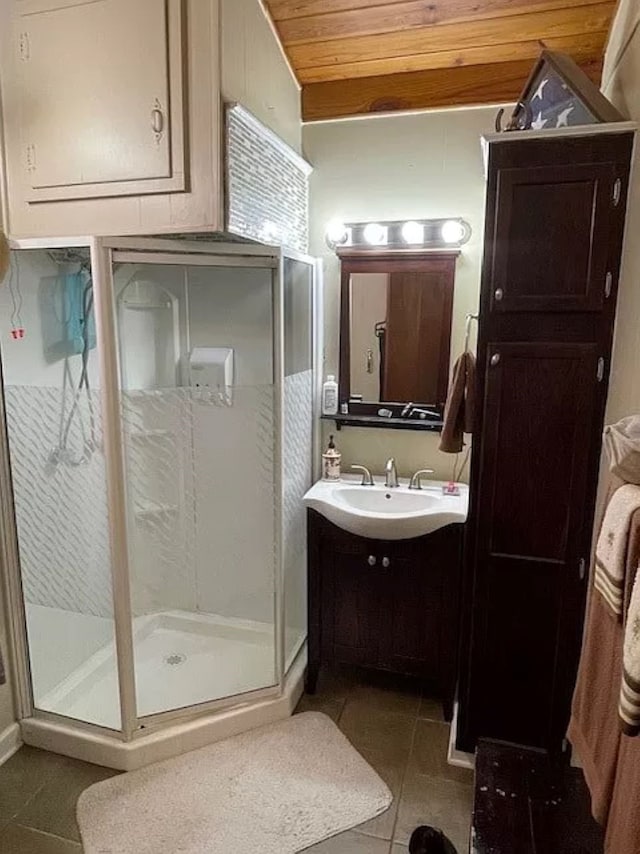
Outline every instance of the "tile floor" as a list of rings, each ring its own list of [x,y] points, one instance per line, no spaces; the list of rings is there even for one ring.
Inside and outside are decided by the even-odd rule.
[[[308,849],[315,854],[407,854],[410,834],[418,824],[432,824],[443,829],[455,845],[459,854],[468,854],[473,792],[473,772],[449,766],[446,760],[450,726],[444,722],[440,703],[423,695],[414,685],[379,674],[345,671],[321,671],[316,696],[303,696],[297,711],[316,710],[330,715],[359,751],[384,779],[394,795],[394,802],[386,813],[348,832]]]
[[[440,704],[423,696],[416,688],[377,676],[344,671],[322,672],[316,696],[302,698],[298,711],[319,710],[332,717],[355,746],[387,782],[394,795],[394,803],[387,812],[357,828],[309,849],[315,854],[406,854],[408,839],[414,827],[424,822],[441,826],[456,845],[459,854],[467,854],[472,798],[472,773],[446,765],[446,755],[449,727],[443,722]],[[80,838],[75,818],[75,807],[78,796],[86,787],[117,772],[25,746],[0,769],[0,854],[81,854]]]

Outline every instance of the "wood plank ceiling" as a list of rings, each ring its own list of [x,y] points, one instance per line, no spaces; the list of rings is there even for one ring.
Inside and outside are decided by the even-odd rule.
[[[615,0],[264,0],[278,31],[285,50],[303,88],[303,118],[308,121],[383,111],[418,109],[457,105],[491,104],[516,100],[542,47],[569,53],[595,82],[599,82],[606,39],[615,8]]]

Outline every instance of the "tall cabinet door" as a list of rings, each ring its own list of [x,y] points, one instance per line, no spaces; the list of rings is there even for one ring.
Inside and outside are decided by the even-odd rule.
[[[497,190],[494,247],[492,262],[492,311],[538,311],[547,313],[561,311],[600,311],[605,298],[606,252],[615,171],[613,163],[595,164],[564,164],[560,166],[529,165],[501,170]]]
[[[553,729],[557,684],[570,678],[570,664],[558,644],[567,608],[573,608],[582,555],[584,507],[588,504],[588,479],[591,435],[600,387],[597,378],[598,351],[596,344],[531,343],[497,343],[488,347],[485,389],[484,424],[497,425],[486,434],[479,488],[483,501],[479,509],[477,551],[476,605],[478,617],[473,666],[476,727],[480,734],[546,747]]]

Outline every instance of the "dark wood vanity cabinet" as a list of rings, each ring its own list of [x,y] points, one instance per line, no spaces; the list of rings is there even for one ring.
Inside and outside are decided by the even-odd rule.
[[[472,751],[480,736],[560,751],[565,736],[581,643],[604,413],[607,390],[633,134],[601,133],[583,136],[491,142],[489,149],[485,245],[478,344],[479,421],[474,437],[466,560],[458,747]]]
[[[309,566],[309,659],[307,677],[307,692],[314,693],[321,664],[350,664],[421,678],[442,696],[446,716],[450,719],[456,677],[460,604],[462,525],[451,525],[421,538],[396,541],[371,540],[351,534],[337,527],[313,510],[308,510]]]

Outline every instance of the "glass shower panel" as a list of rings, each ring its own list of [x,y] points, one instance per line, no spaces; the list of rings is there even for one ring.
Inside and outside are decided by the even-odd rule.
[[[190,706],[276,685],[276,475],[273,269],[127,262],[114,266],[127,486],[130,578],[132,601],[136,694],[139,717]]]
[[[285,669],[289,669],[307,636],[307,557],[306,512],[302,498],[312,484],[313,470],[313,269],[311,264],[289,258],[284,258],[284,342],[285,358],[284,405],[284,456],[283,460],[284,502],[283,515],[285,642]]]
[[[120,710],[115,649],[105,467],[102,438],[98,360],[94,314],[94,297],[88,249],[68,250],[20,250],[12,253],[11,269],[0,291],[0,309],[4,392],[33,696],[35,708],[114,729],[120,729]]]

